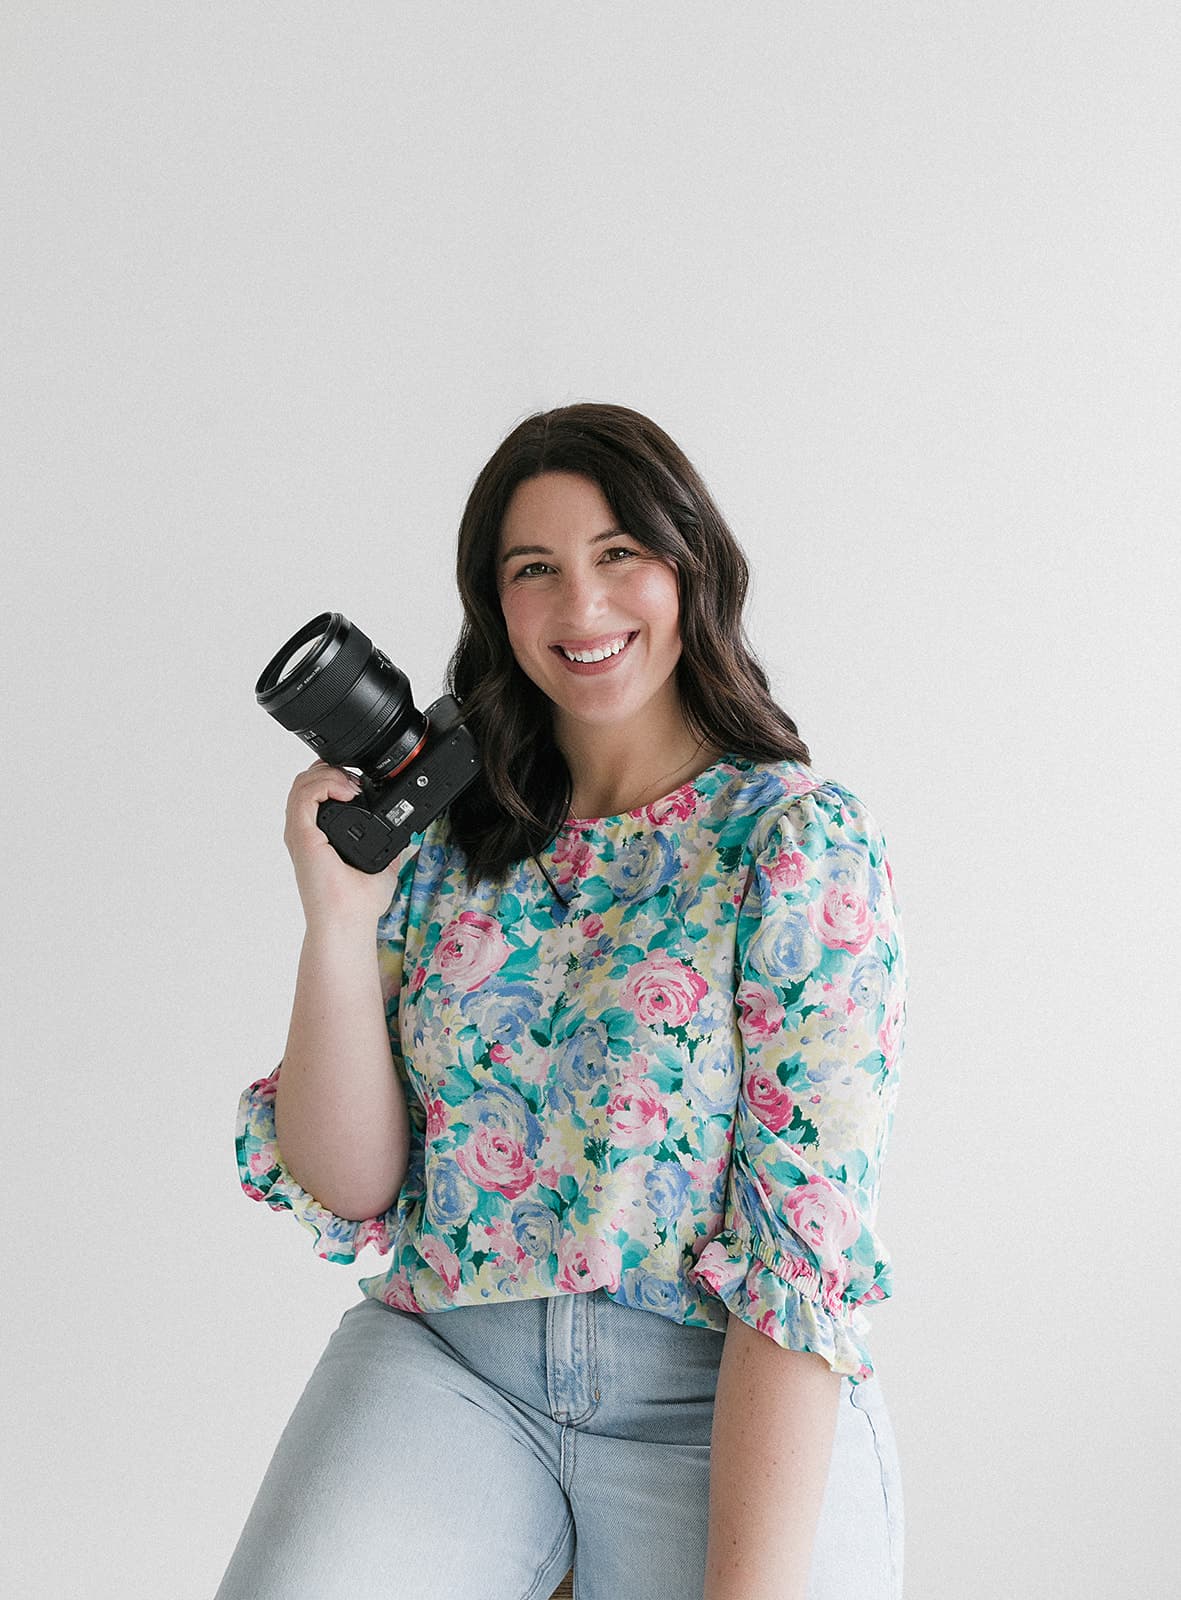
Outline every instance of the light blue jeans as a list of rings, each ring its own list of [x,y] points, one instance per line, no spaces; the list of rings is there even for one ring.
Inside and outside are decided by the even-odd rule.
[[[573,1564],[576,1600],[688,1600],[703,1595],[713,1404],[724,1333],[684,1326],[656,1313],[625,1307],[597,1291],[419,1314],[396,1311],[368,1297],[345,1312],[283,1433],[217,1595],[217,1600],[545,1600]],[[855,1386],[844,1379],[828,1484],[815,1544],[808,1600],[900,1600],[904,1509],[895,1441],[877,1378]]]

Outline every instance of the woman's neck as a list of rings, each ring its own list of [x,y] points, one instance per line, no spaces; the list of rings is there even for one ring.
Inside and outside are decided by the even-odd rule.
[[[693,733],[679,714],[676,721],[658,732],[650,729],[642,739],[628,730],[588,727],[557,729],[558,741],[572,776],[571,816],[581,819],[616,815],[650,804],[700,775],[720,757],[721,750]]]

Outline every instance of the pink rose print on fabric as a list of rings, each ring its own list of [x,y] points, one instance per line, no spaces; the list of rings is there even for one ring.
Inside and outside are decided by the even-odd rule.
[[[682,1157],[681,1162],[696,1184],[708,1190],[714,1182],[728,1167],[730,1159],[729,1148],[711,1160],[697,1159],[690,1157]]]
[[[388,1235],[383,1215],[366,1220],[359,1224],[354,1244],[357,1255],[371,1243],[383,1252],[389,1249]]]
[[[632,1148],[642,1148],[662,1140],[667,1129],[668,1113],[660,1098],[658,1089],[650,1080],[628,1078],[613,1091],[607,1103],[606,1114],[615,1143]]]
[[[746,1274],[747,1269],[722,1242],[716,1238],[706,1244],[695,1264],[689,1270],[688,1276],[707,1286],[715,1295],[722,1299],[738,1288]]]
[[[647,1054],[643,1052],[637,1051],[619,1064],[619,1070],[621,1081],[629,1079],[643,1079],[647,1073],[650,1065],[650,1060]]]
[[[404,1269],[389,1277],[380,1298],[390,1307],[412,1313],[420,1313],[421,1309],[413,1293],[407,1273]]]
[[[816,934],[825,945],[834,949],[843,949],[858,955],[874,935],[874,923],[865,897],[846,887],[834,885],[809,907],[810,922]]]
[[[720,1297],[722,1293],[722,1287],[718,1270],[710,1264],[696,1266],[693,1270],[693,1275],[701,1283],[708,1287],[713,1294]]]
[[[821,1303],[829,1312],[839,1316],[844,1312],[844,1291],[848,1282],[849,1272],[849,1264],[843,1256],[832,1263],[825,1266],[822,1272]]]
[[[708,992],[708,984],[687,965],[663,952],[657,952],[631,968],[621,992],[621,1000],[643,1023],[650,1024],[664,1022],[671,1026],[679,1026],[688,1021]]]
[[[561,1242],[558,1252],[558,1272],[555,1279],[556,1288],[571,1292],[588,1291],[598,1288],[617,1290],[620,1282],[622,1256],[619,1247],[607,1241],[593,1239],[581,1242],[566,1236]]]
[[[526,1156],[523,1144],[497,1125],[484,1122],[456,1153],[456,1162],[467,1176],[478,1186],[486,1190],[499,1192],[509,1199],[515,1199],[533,1184],[535,1176],[535,1166]]]
[[[807,859],[799,849],[785,849],[780,851],[773,861],[764,864],[764,871],[770,885],[775,890],[797,890],[804,881],[807,865]]]
[[[815,775],[809,769],[803,768],[797,774],[784,776],[780,781],[783,794],[799,796],[814,790],[817,786],[818,781]]]
[[[700,798],[691,785],[687,785],[671,794],[643,808],[643,816],[654,824],[660,826],[672,821],[684,821],[692,817],[699,810]]]
[[[785,1018],[785,1012],[773,991],[765,986],[752,981],[744,981],[738,988],[736,998],[741,1011],[739,1026],[744,1037],[749,1041],[759,1043],[773,1039],[781,1028]]]
[[[826,1269],[834,1269],[844,1250],[856,1242],[861,1229],[860,1217],[848,1195],[825,1178],[813,1175],[806,1184],[794,1190],[786,1198],[785,1209],[792,1228],[811,1248]]]
[[[482,1230],[483,1248],[497,1255],[506,1262],[518,1266],[529,1259],[528,1254],[520,1245],[514,1234],[511,1226],[505,1219],[499,1219]]]
[[[561,832],[552,852],[556,882],[566,884],[575,879],[584,879],[594,870],[595,858],[592,848],[577,832],[571,830]]]
[[[460,1275],[460,1263],[457,1255],[444,1241],[435,1236],[427,1235],[417,1246],[419,1253],[443,1279],[452,1294],[458,1287]]]
[[[253,1176],[264,1176],[271,1168],[277,1164],[277,1145],[272,1141],[266,1141],[250,1153],[247,1160],[247,1164],[250,1172]]]
[[[772,1132],[779,1132],[791,1122],[794,1110],[794,1100],[775,1075],[766,1071],[756,1070],[749,1073],[744,1080],[744,1093],[747,1104],[760,1122]]]
[[[498,922],[482,913],[463,911],[442,930],[435,954],[435,964],[445,979],[457,989],[468,991],[475,989],[502,965],[511,951]]]
[[[444,1136],[447,1130],[448,1120],[448,1109],[446,1104],[439,1096],[429,1095],[426,1101],[427,1114],[425,1132],[426,1143],[430,1143]]]

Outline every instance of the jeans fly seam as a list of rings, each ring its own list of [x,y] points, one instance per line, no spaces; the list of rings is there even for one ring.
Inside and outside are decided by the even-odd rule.
[[[577,1435],[569,1426],[563,1425],[561,1432],[561,1441],[559,1465],[559,1485],[568,1496],[573,1474]],[[569,1445],[569,1457],[567,1466],[567,1445]]]
[[[588,1403],[580,1413],[574,1414],[567,1409],[555,1408],[553,1387],[547,1378],[547,1388],[552,1420],[563,1426],[578,1426],[588,1421],[598,1408],[599,1403],[596,1389],[598,1381],[597,1366],[597,1350],[594,1293],[588,1292],[580,1301],[575,1311],[575,1317],[582,1314],[586,1330],[587,1368],[591,1381],[588,1391]]]

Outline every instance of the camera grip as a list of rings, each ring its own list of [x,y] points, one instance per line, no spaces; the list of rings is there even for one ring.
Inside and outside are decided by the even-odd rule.
[[[341,858],[350,866],[371,875],[381,871],[391,862],[407,839],[406,828],[394,826],[359,801],[343,801],[328,799],[320,804],[317,811],[317,824],[326,835]]]

